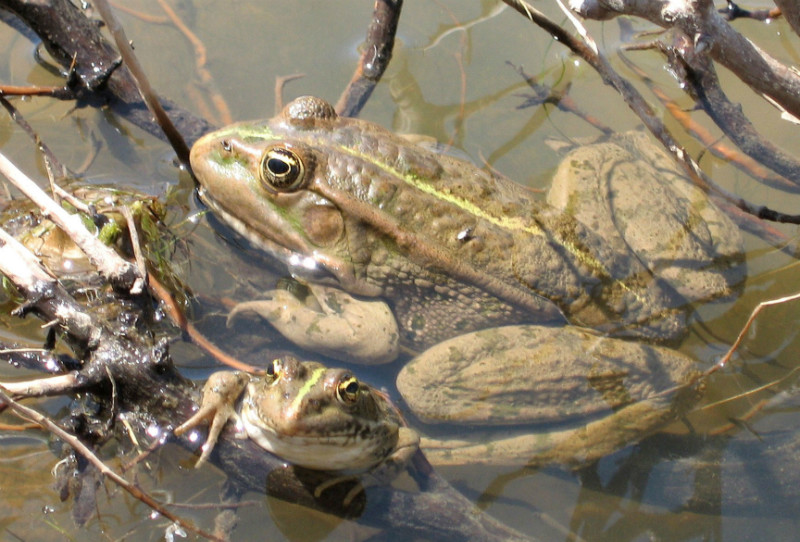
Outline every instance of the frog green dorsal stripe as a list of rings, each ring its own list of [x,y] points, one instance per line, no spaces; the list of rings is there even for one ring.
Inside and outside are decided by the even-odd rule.
[[[371,156],[360,154],[349,147],[341,147],[341,150],[355,157],[369,162],[390,175],[403,180],[420,191],[452,204],[473,215],[505,229],[523,231],[532,235],[543,236],[544,232],[537,226],[526,224],[517,217],[496,216],[487,212],[470,201],[448,192],[441,191],[424,179],[416,175],[403,174],[391,166]]]
[[[361,154],[350,148],[342,146],[340,150],[374,165],[388,174],[401,179],[418,190],[454,205],[462,210],[501,228],[513,231],[522,231],[532,235],[541,236],[545,235],[541,228],[534,224],[526,224],[520,217],[498,216],[487,212],[473,202],[448,192],[438,190],[433,184],[418,176],[403,174],[391,166],[368,155]],[[573,242],[560,238],[559,242],[582,263],[597,271],[608,279],[610,274],[602,263],[584,251],[579,250]],[[624,289],[630,290],[622,281],[617,281]]]
[[[303,385],[292,402],[290,408],[290,412],[298,412],[304,398],[308,395],[309,391],[313,389],[320,379],[324,376],[328,369],[325,367],[319,367],[314,370],[312,374]]]

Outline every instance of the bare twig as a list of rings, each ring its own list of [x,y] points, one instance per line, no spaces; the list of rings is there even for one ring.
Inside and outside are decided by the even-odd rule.
[[[732,356],[740,345],[755,319],[765,308],[793,301],[800,299],[800,293],[796,293],[791,295],[766,301],[760,302],[751,313],[748,319],[738,334],[737,338],[723,357],[719,361],[716,366],[720,368],[726,366],[729,362]]]
[[[697,0],[690,2],[644,2],[636,0],[570,0],[570,8],[586,18],[603,20],[622,15],[641,17],[665,28],[677,28],[687,35],[693,43],[727,68],[753,90],[769,97],[796,118],[800,118],[800,73],[781,63],[737,32],[717,11],[712,0]]]
[[[142,98],[158,121],[171,145],[175,151],[180,162],[189,170],[189,148],[183,137],[178,131],[162,106],[158,97],[153,90],[146,75],[133,51],[121,25],[106,0],[95,0],[94,5],[103,18],[128,68],[135,78]]]
[[[77,97],[76,92],[68,87],[57,87],[49,86],[47,87],[39,86],[0,85],[0,95],[5,96],[45,96],[63,100],[75,100]]]
[[[4,382],[1,384],[4,389],[15,397],[23,398],[64,395],[70,393],[74,393],[80,389],[80,380],[75,372],[67,374],[35,379],[26,381],[14,382]]]
[[[343,116],[356,117],[370,96],[376,84],[380,79],[389,63],[392,55],[395,34],[402,6],[402,0],[375,0],[374,11],[372,21],[368,29],[364,51],[361,57],[360,62],[351,80],[335,106],[337,113]]]
[[[232,368],[254,374],[263,374],[264,370],[245,363],[227,354],[205,337],[184,315],[171,293],[158,280],[151,276],[148,285],[153,296],[161,300],[165,311],[175,325],[187,334],[192,341],[220,362]]]
[[[614,131],[599,119],[585,111],[564,91],[555,91],[551,88],[537,82],[535,78],[525,73],[522,67],[516,66],[509,62],[506,63],[512,66],[534,92],[534,96],[529,96],[528,100],[516,107],[519,109],[545,103],[553,104],[561,110],[565,112],[574,114],[601,132],[606,135],[611,135]]]

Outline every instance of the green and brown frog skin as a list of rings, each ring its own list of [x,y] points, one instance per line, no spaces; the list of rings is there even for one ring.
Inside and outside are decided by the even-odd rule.
[[[263,302],[248,304],[302,347],[347,361],[378,363],[395,359],[399,344],[418,352],[443,340],[480,329],[521,323],[568,322],[618,336],[636,336],[662,339],[679,336],[684,330],[682,314],[672,308],[682,302],[672,287],[665,287],[615,233],[584,226],[572,213],[535,200],[529,191],[505,178],[489,174],[461,160],[430,151],[367,121],[338,117],[330,105],[317,97],[297,98],[272,120],[238,123],[202,137],[192,148],[191,163],[200,186],[200,196],[232,227],[286,264],[291,274],[309,285],[312,295],[302,300],[282,290],[272,291]],[[360,316],[360,322],[341,325],[347,344],[330,345],[343,307]],[[352,352],[352,345],[387,344],[364,355]],[[665,206],[665,200],[651,200],[646,190],[642,195],[650,209]],[[691,237],[703,236],[703,220],[693,220]],[[582,160],[576,169],[592,169],[590,161]],[[364,301],[379,301],[370,308],[357,308]],[[387,308],[381,312],[375,306],[385,303]]]
[[[203,447],[198,467],[208,458],[227,420],[235,419],[239,430],[266,450],[293,464],[312,469],[342,473],[367,473],[382,482],[390,480],[402,469],[418,448],[419,438],[413,430],[402,426],[396,413],[385,397],[344,369],[329,368],[319,363],[286,357],[269,362],[264,376],[254,376],[239,372],[222,371],[212,374],[204,387],[202,404],[197,413],[174,431],[180,436],[204,421],[210,421],[209,435]]]
[[[261,300],[241,304],[234,312],[257,311],[300,347],[349,362],[378,363],[394,360],[401,346],[424,352],[402,370],[397,386],[414,413],[427,421],[520,424],[543,419],[598,420],[595,449],[607,451],[673,420],[676,410],[667,402],[646,400],[651,394],[694,382],[694,362],[665,349],[600,336],[606,334],[664,339],[683,332],[677,289],[705,299],[728,292],[727,261],[736,259],[741,241],[737,229],[718,212],[696,213],[696,207],[714,210],[702,194],[677,195],[636,188],[644,203],[622,205],[623,216],[600,222],[592,212],[594,192],[602,194],[600,206],[607,208],[627,186],[612,173],[622,171],[644,182],[663,173],[636,159],[640,135],[610,143],[613,159],[600,147],[579,148],[565,158],[552,206],[535,200],[527,190],[502,177],[490,175],[465,162],[418,147],[372,123],[337,117],[331,106],[319,98],[297,98],[272,120],[236,124],[205,136],[194,145],[191,157],[201,196],[229,225],[286,264],[293,277],[307,285],[307,296],[277,288]],[[534,443],[555,442],[569,456],[590,457],[585,448],[571,446],[573,431],[549,438],[540,433],[507,439],[507,457],[531,456]],[[658,222],[657,237],[667,241],[670,256],[653,249],[635,256],[628,245],[650,247],[647,240],[619,236],[618,227],[635,231],[635,209],[645,207],[643,220]],[[668,260],[678,261],[685,285],[667,288],[652,276],[651,268],[663,271]],[[609,405],[633,417],[621,423],[631,430],[621,435],[605,426]],[[431,405],[464,404],[473,417],[430,414]],[[480,447],[469,450],[473,457],[499,457],[500,441],[491,441],[492,452]],[[575,178],[593,178],[598,187],[582,191],[568,186]],[[608,390],[586,385],[587,381],[613,383],[615,401],[609,402]],[[714,279],[697,288],[692,267]],[[654,202],[663,214],[675,214],[675,220],[655,221]],[[574,217],[585,216],[584,202],[589,204],[589,229]],[[470,377],[470,368],[488,369],[485,377]],[[568,356],[557,345],[582,345]],[[514,399],[502,393],[515,382]],[[543,369],[551,380],[537,383]],[[565,405],[581,405],[566,416]],[[570,324],[597,328],[599,334]],[[434,381],[426,369],[445,379]],[[517,407],[523,399],[535,407]],[[712,264],[722,259],[721,273]],[[609,423],[621,421],[614,412]]]

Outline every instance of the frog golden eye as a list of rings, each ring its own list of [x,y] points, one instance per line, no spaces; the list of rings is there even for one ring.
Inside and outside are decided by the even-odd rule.
[[[360,389],[360,382],[353,376],[346,376],[340,380],[337,386],[337,396],[339,400],[347,404],[352,404],[357,400]]]
[[[261,161],[260,174],[263,185],[271,192],[287,192],[296,190],[302,185],[305,174],[305,166],[298,154],[288,148],[275,146],[268,149],[264,152]]]
[[[274,380],[281,376],[281,362],[279,359],[275,359],[268,364],[265,370],[266,376]]]

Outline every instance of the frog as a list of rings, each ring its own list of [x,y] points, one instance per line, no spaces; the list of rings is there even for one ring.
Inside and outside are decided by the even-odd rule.
[[[480,330],[519,324],[566,324],[595,329],[610,336],[666,341],[678,339],[685,331],[684,299],[631,252],[617,231],[596,231],[596,224],[585,225],[571,212],[535,198],[530,190],[494,172],[488,172],[460,159],[419,146],[372,122],[338,116],[331,105],[321,98],[303,96],[289,103],[272,119],[237,123],[204,136],[191,147],[191,166],[199,185],[198,196],[228,225],[285,265],[290,276],[308,286],[309,295],[302,299],[279,289],[267,292],[264,299],[247,306],[303,348],[353,363],[387,363],[401,352],[421,353],[439,342]],[[380,300],[361,310],[361,320],[372,322],[371,327],[342,323],[343,308]],[[354,354],[356,345],[383,343],[387,349],[374,348],[366,355]],[[348,340],[331,348],[333,330],[344,329]],[[720,212],[720,223],[738,231]],[[384,302],[389,310],[375,309]]]
[[[669,342],[685,332],[682,291],[706,299],[729,294],[739,245],[738,229],[701,194],[687,197],[637,190],[650,205],[636,220],[652,220],[653,202],[670,203],[677,219],[692,218],[676,226],[701,248],[674,258],[679,261],[708,252],[702,272],[724,277],[694,291],[661,279],[669,255],[638,256],[633,249],[635,225],[621,228],[618,221],[600,223],[584,211],[599,203],[581,195],[542,201],[525,188],[500,175],[410,141],[370,122],[341,117],[321,98],[301,97],[290,103],[273,119],[238,123],[202,137],[192,148],[191,163],[199,185],[198,195],[221,220],[286,266],[287,273],[305,288],[277,288],[233,310],[230,317],[255,311],[301,348],[350,363],[388,363],[400,357],[414,357],[400,372],[397,388],[418,419],[430,424],[429,408],[448,403],[463,387],[468,393],[460,401],[478,413],[474,419],[448,418],[444,422],[515,426],[529,424],[533,418],[571,419],[577,425],[556,434],[537,430],[502,440],[517,454],[530,453],[547,434],[576,456],[594,454],[564,444],[580,438],[581,428],[598,427],[598,451],[654,431],[686,409],[665,399],[684,389],[697,389],[692,361],[653,346],[624,341]],[[603,164],[611,162],[613,172],[625,169],[627,161],[643,169],[627,176],[643,177],[648,170],[637,162],[635,145],[609,140],[596,144],[622,150],[604,163],[602,147],[587,146],[567,155],[557,191],[569,192],[569,181],[579,175],[612,186]],[[420,375],[422,366],[442,374],[460,373],[465,378],[439,383],[437,392],[424,385],[428,377],[408,377],[418,385],[405,385],[405,375]],[[527,408],[503,399],[501,388],[515,387],[517,397],[528,395],[542,408]],[[572,342],[591,344],[609,345],[588,348],[583,359],[553,346]],[[615,382],[615,394],[630,400],[609,402],[609,393],[596,393],[590,382]],[[511,350],[519,344],[538,365],[512,363]],[[537,394],[542,367],[551,369],[550,393]],[[467,377],[483,361],[498,379]],[[446,371],[442,359],[460,358],[459,371]],[[498,455],[473,446],[473,457],[492,458]],[[602,207],[625,187],[606,190]],[[727,243],[712,244],[719,231],[729,232]],[[493,336],[490,350],[470,346]],[[598,373],[611,357],[620,367]],[[711,212],[697,215],[693,210],[706,204]],[[424,450],[441,449],[423,438]],[[669,379],[657,376],[660,369],[668,370]],[[719,272],[714,270],[717,259],[725,260]],[[577,398],[593,394],[591,404]],[[500,443],[492,437],[493,452]],[[717,230],[702,228],[713,222]],[[569,413],[572,403],[582,407]]]
[[[239,371],[219,371],[211,374],[203,388],[201,406],[191,417],[175,429],[174,433],[179,436],[205,422],[210,422],[208,434],[196,466],[200,467],[207,461],[228,421],[235,421],[236,432],[289,463],[305,468],[330,472],[346,477],[350,475],[368,476],[374,483],[390,481],[401,471],[418,450],[419,435],[403,424],[386,396],[357,378],[349,370],[329,367],[314,361],[302,361],[289,355],[269,362],[262,376]],[[317,496],[329,485],[317,488]]]

